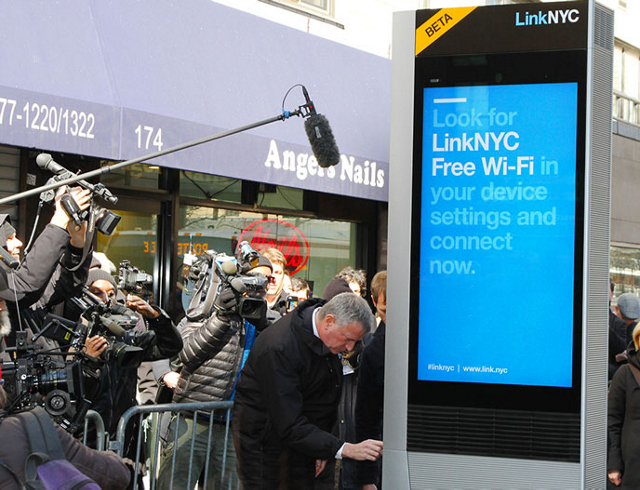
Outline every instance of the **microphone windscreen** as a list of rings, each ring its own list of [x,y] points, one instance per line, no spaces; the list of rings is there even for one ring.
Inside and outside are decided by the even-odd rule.
[[[337,165],[340,161],[340,153],[336,143],[328,121],[322,114],[315,113],[308,117],[305,121],[304,125],[313,153],[317,160],[320,167],[326,168]]]
[[[237,273],[237,266],[235,262],[236,261],[228,260],[221,263],[221,267],[223,271],[224,272],[229,275],[233,275],[233,274]]]
[[[42,153],[36,157],[36,162],[38,166],[42,169],[53,173],[58,175],[64,173],[66,169],[54,161],[54,160],[50,154]]]
[[[117,336],[121,337],[125,335],[125,329],[123,328],[115,322],[108,318],[103,316],[98,317],[100,318],[100,319],[103,323],[111,332]]]
[[[48,164],[53,160],[52,155],[44,153],[40,153],[36,158],[36,162],[38,166],[42,169],[47,170],[47,168]]]
[[[236,291],[239,293],[243,293],[245,292],[247,288],[246,287],[241,279],[236,277],[237,278],[233,278],[230,282],[231,287]]]

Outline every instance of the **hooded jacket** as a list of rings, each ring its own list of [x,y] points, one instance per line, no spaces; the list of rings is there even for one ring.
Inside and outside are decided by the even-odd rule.
[[[85,260],[81,267],[74,271],[68,270],[79,264],[82,257],[82,249],[77,249],[69,244],[70,236],[66,230],[52,224],[48,224],[36,240],[32,248],[17,269],[11,270],[4,264],[0,263],[0,298],[5,299],[14,331],[19,325],[17,318],[17,309],[23,310],[37,303],[38,307],[45,310],[68,297],[76,295],[84,284],[88,274],[89,260]],[[13,346],[15,342],[15,332],[12,332],[6,344]]]

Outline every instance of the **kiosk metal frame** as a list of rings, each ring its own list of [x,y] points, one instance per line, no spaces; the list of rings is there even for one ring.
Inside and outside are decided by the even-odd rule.
[[[609,265],[609,223],[613,41],[613,12],[590,1],[404,12],[394,14],[390,167],[388,284],[385,388],[383,488],[489,488],[496,489],[529,488],[605,488],[606,479],[607,314]],[[545,387],[427,381],[416,379],[416,282],[418,265],[415,242],[416,227],[415,212],[420,193],[416,191],[416,167],[419,157],[416,143],[417,91],[422,89],[415,74],[424,68],[425,58],[468,56],[475,54],[523,60],[533,52],[550,53],[557,39],[558,51],[569,50],[584,67],[584,80],[579,83],[576,232],[575,306],[573,382],[569,387]],[[555,9],[572,9],[578,12],[582,27],[571,26],[571,35],[554,33],[545,12]],[[486,425],[474,437],[454,446],[445,438],[441,444],[431,441],[433,427],[441,424],[464,436],[466,427],[477,422]],[[529,434],[516,431],[516,439],[534,446],[540,439],[550,442],[537,451],[507,453],[509,427],[519,427],[529,423]],[[554,437],[561,427],[569,427],[570,441],[555,445]],[[492,34],[486,43],[477,23]],[[451,393],[451,405],[440,400],[449,389]],[[526,407],[528,393],[533,393],[533,410]],[[440,397],[436,403],[429,397],[431,390]],[[491,401],[482,401],[483,390]],[[583,28],[584,36],[574,34]]]

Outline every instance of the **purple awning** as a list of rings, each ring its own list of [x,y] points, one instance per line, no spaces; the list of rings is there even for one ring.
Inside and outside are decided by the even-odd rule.
[[[305,84],[319,111],[329,119],[343,159],[334,172],[320,172],[310,159],[311,153],[300,117],[280,122],[154,160],[159,165],[287,186],[386,201],[388,192],[390,61],[205,0],[169,1],[68,0],[63,2],[36,1],[7,3],[3,8],[3,28],[0,33],[0,143],[121,160],[137,157],[209,135],[279,115],[284,94],[295,83]],[[293,109],[305,102],[299,90],[293,89],[284,108]]]

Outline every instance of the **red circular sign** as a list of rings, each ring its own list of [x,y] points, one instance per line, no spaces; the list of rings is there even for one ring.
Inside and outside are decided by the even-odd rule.
[[[305,266],[309,257],[309,245],[307,239],[299,229],[293,225],[282,220],[270,219],[264,219],[255,222],[246,227],[242,232],[239,238],[238,242],[247,241],[252,248],[260,252],[267,248],[276,248],[284,254],[286,261],[285,266],[289,274],[293,275]]]

